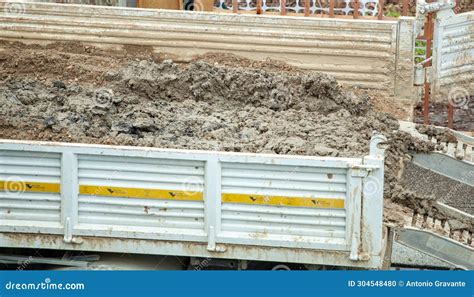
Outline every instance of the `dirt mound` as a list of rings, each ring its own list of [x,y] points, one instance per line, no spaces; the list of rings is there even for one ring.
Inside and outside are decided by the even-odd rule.
[[[228,53],[205,53],[207,54],[198,55],[194,57],[191,61],[196,62],[200,61],[209,63],[215,65],[217,64],[222,66],[239,67],[261,69],[268,71],[278,71],[297,72],[301,74],[302,70],[296,67],[280,61],[268,58],[264,60],[260,61],[250,59],[238,56]]]
[[[1,116],[0,125],[11,128],[2,130],[0,137],[7,138],[16,137],[21,126],[21,137],[36,138],[39,132],[41,139],[81,142],[97,142],[177,148],[204,149],[245,152],[263,152],[285,154],[348,156],[367,154],[367,144],[373,131],[388,133],[397,128],[397,122],[389,116],[372,112],[367,98],[361,98],[343,91],[332,77],[319,74],[278,74],[261,70],[216,66],[203,62],[195,62],[183,67],[169,60],[157,64],[149,59],[137,62],[133,61],[123,69],[107,71],[104,75],[106,82],[100,88],[90,85],[54,81],[47,84],[39,80],[14,77],[3,80],[0,87]],[[29,133],[30,129],[35,129],[35,133]]]

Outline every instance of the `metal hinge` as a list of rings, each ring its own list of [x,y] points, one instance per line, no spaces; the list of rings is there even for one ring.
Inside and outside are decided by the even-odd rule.
[[[355,164],[353,164],[348,167],[352,170],[350,172],[352,177],[366,177],[370,174],[369,173],[375,170],[380,169],[380,167],[375,165]]]

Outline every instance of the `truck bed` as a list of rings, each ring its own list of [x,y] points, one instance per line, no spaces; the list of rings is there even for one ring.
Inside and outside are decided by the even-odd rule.
[[[371,155],[360,158],[314,157],[176,150],[136,147],[129,147],[4,140],[0,141],[0,247],[54,249],[134,253],[270,261],[372,268],[381,267],[384,245],[382,220],[383,170],[383,150],[376,147],[383,137],[375,136],[371,143]]]

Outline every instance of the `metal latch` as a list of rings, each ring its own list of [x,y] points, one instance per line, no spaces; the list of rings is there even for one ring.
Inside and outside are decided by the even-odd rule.
[[[414,81],[414,85],[417,86],[423,86],[425,82],[425,73],[426,73],[425,69],[422,65],[416,64],[418,65],[415,65]]]
[[[416,86],[420,86],[424,85],[425,81],[426,69],[429,69],[429,67],[425,67],[425,64],[431,61],[432,59],[432,57],[429,58],[415,65],[415,70],[414,85]],[[429,78],[427,78],[427,81],[429,81]]]

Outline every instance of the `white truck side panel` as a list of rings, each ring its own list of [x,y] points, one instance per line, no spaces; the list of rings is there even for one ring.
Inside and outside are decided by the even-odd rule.
[[[327,158],[176,150],[0,140],[0,240],[0,246],[21,246],[22,239],[15,243],[6,239],[12,235],[34,238],[38,234],[60,235],[69,249],[81,249],[88,240],[118,240],[134,242],[140,240],[179,245],[205,245],[208,252],[220,255],[215,257],[231,257],[228,252],[231,246],[244,250],[251,246],[256,249],[283,248],[295,254],[302,250],[321,251],[334,260],[332,265],[344,265],[333,256],[345,258],[345,266],[359,266],[374,267],[373,258],[379,259],[382,252],[382,227],[383,151],[373,145],[370,156],[363,158]],[[51,242],[34,243],[41,248],[65,248]],[[239,259],[261,260],[263,255],[240,255]],[[184,256],[201,256],[191,247]],[[286,255],[288,262],[299,262],[296,255]],[[378,192],[365,187],[364,181],[379,188]],[[374,137],[372,144],[380,142],[384,138]],[[97,245],[91,249],[99,251],[105,248]],[[278,255],[273,261],[286,261]],[[371,200],[368,206],[364,201],[365,197]]]

